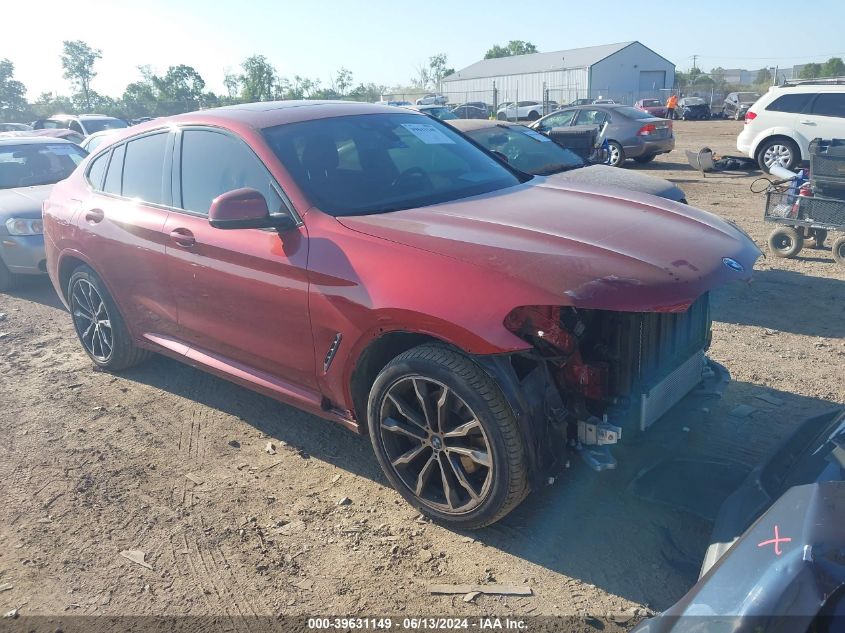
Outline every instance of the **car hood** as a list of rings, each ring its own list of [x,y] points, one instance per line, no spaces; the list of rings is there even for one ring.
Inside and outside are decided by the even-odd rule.
[[[49,195],[53,185],[44,185],[6,189],[0,189],[0,217],[4,220],[11,217],[30,218],[40,217],[42,212],[42,203]]]
[[[678,202],[685,200],[685,194],[681,189],[664,179],[625,169],[621,169],[604,165],[591,165],[581,168],[572,170],[549,176],[549,180],[560,183],[583,183],[607,186],[612,186],[658,196]]]
[[[338,221],[350,229],[438,254],[487,269],[493,275],[505,276],[536,291],[537,301],[588,308],[628,311],[683,311],[705,291],[732,280],[749,280],[760,250],[742,231],[713,215],[684,205],[632,191],[601,189],[582,183],[555,183],[552,179],[536,177],[527,183],[493,193],[428,207],[364,216],[338,217]]]

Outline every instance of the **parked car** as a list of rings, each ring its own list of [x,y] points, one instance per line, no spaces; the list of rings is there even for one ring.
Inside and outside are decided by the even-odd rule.
[[[809,142],[815,138],[845,138],[845,84],[832,80],[797,81],[772,88],[750,107],[745,116],[745,125],[737,139],[737,149],[745,155],[756,159],[763,170],[767,171],[775,163],[793,171],[803,160],[809,160]]]
[[[531,128],[546,134],[556,127],[573,127],[584,126],[604,128],[604,136],[608,141],[610,148],[610,164],[615,167],[622,166],[629,157],[639,163],[651,162],[657,155],[673,151],[675,144],[671,121],[653,116],[629,106],[619,105],[590,105],[563,109],[546,116],[531,124]]]
[[[506,159],[510,165],[526,173],[548,177],[556,183],[586,183],[592,185],[616,187],[658,196],[678,202],[686,203],[684,192],[667,180],[636,172],[619,170],[606,165],[590,165],[574,152],[559,145],[547,136],[520,124],[486,120],[457,120],[448,122],[451,126],[461,131],[486,149]]]
[[[434,94],[427,94],[420,98],[415,101],[415,105],[446,105],[448,101],[447,97],[442,95]]]
[[[458,119],[457,115],[448,108],[444,106],[432,105],[424,105],[422,106],[410,106],[408,109],[414,110],[425,114],[440,120]]]
[[[710,107],[702,97],[684,97],[679,100],[675,112],[675,117],[682,120],[710,120]]]
[[[124,120],[104,115],[94,114],[85,114],[81,115],[55,115],[46,119],[42,119],[34,123],[33,127],[36,129],[51,129],[64,128],[76,132],[84,137],[99,131],[106,129],[126,128],[129,125]]]
[[[762,465],[756,467],[739,489],[726,500],[718,514],[699,582],[674,605],[658,616],[639,624],[631,633],[677,633],[703,630],[772,633],[783,631],[841,633],[845,628],[845,520],[845,412],[835,410],[806,420]]]
[[[401,100],[390,100],[388,101],[382,101],[376,102],[382,105],[386,105],[396,107],[402,107],[415,105],[409,101]]]
[[[4,122],[0,122],[0,132],[23,131],[31,131],[33,128],[28,124]]]
[[[608,105],[616,104],[616,103],[613,99],[599,97],[591,102],[593,103],[591,104]]]
[[[483,108],[467,104],[457,106],[451,109],[451,111],[458,119],[487,119],[489,116],[489,111],[487,108]]]
[[[105,141],[119,132],[119,129],[107,129],[90,135],[78,144],[88,153],[92,153]]]
[[[593,99],[587,98],[582,98],[580,99],[576,99],[570,102],[567,106],[575,106],[590,105],[593,103]]]
[[[547,478],[580,428],[584,453],[613,466],[608,447],[625,431],[635,437],[697,385],[710,366],[703,353],[710,340],[709,291],[729,282],[749,279],[760,251],[743,232],[712,214],[633,191],[623,197],[584,185],[577,192],[513,169],[442,122],[413,111],[366,104],[291,101],[257,103],[185,114],[142,124],[91,157],[53,191],[44,208],[48,270],[86,353],[99,368],[118,371],[139,363],[155,350],[370,436],[377,459],[389,482],[421,513],[455,527],[475,528],[497,521]]]
[[[544,107],[542,102],[538,101],[526,100],[528,101],[520,101],[516,103],[510,102],[500,106],[497,115],[497,120],[507,120],[511,119],[520,120],[528,120],[533,121],[539,119],[543,114]]]
[[[760,94],[751,92],[733,92],[728,94],[724,101],[723,107],[722,111],[726,118],[733,118],[736,120],[744,119],[746,113],[751,106],[760,98]]]
[[[15,287],[24,276],[45,274],[46,269],[41,211],[43,202],[49,194],[53,184],[67,177],[85,157],[86,153],[73,143],[59,139],[43,137],[0,137],[0,291],[6,291]]]
[[[0,132],[0,138],[11,138],[42,137],[67,140],[78,145],[83,141],[83,135],[72,130],[62,128],[52,129],[38,129],[22,131]]]
[[[648,113],[653,116],[662,118],[666,118],[667,114],[667,108],[659,99],[642,99],[637,101],[634,105],[635,108]]]

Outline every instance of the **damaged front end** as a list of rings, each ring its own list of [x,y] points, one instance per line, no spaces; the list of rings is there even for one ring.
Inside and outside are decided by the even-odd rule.
[[[704,293],[684,311],[666,312],[627,312],[554,306],[523,306],[512,311],[505,319],[504,326],[532,346],[530,351],[486,359],[483,363],[505,388],[519,418],[527,418],[529,455],[540,473],[548,473],[568,446],[578,450],[590,466],[597,470],[613,468],[617,464],[608,447],[618,442],[623,436],[644,431],[707,377],[714,375],[713,366],[704,355],[711,338],[710,294]]]

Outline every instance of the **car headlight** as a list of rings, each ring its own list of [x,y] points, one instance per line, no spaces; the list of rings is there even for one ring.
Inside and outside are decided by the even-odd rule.
[[[6,228],[11,235],[25,236],[30,235],[38,235],[43,234],[43,223],[42,219],[9,218],[5,223]]]

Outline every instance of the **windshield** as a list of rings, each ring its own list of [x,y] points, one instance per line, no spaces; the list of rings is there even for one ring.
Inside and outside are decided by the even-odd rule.
[[[68,177],[85,157],[87,153],[76,145],[68,143],[6,145],[0,146],[0,189],[6,189],[56,183]]]
[[[503,125],[470,131],[466,133],[488,150],[499,152],[506,156],[510,164],[520,170],[535,175],[548,175],[584,166],[583,160],[572,151],[554,142],[550,138],[523,126],[508,126]]]
[[[264,133],[272,149],[305,195],[322,210],[333,215],[358,215],[407,209],[456,200],[506,188],[520,183],[519,177],[498,161],[443,124],[418,115],[389,113],[349,116],[292,123],[264,129]]]
[[[636,120],[654,118],[653,114],[628,106],[623,106],[613,110],[611,112],[620,114],[630,119],[638,119]]]
[[[91,134],[108,129],[116,129],[129,127],[124,121],[119,119],[110,118],[108,119],[85,119],[84,122],[85,129]]]
[[[655,99],[647,99],[642,102],[643,107],[659,107],[662,105],[660,101]]]
[[[695,97],[691,97],[683,100],[684,104],[688,106],[702,105],[706,104],[702,98]]]

